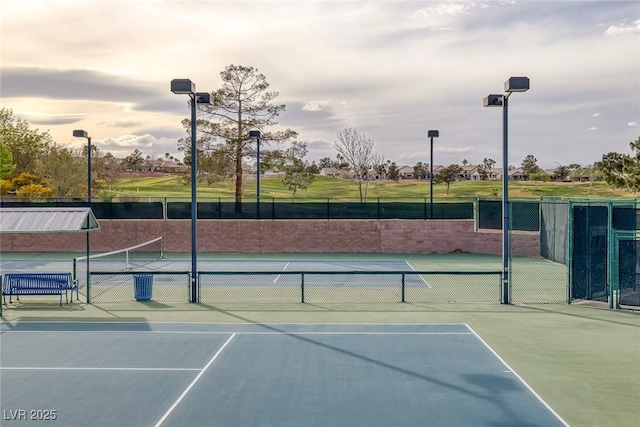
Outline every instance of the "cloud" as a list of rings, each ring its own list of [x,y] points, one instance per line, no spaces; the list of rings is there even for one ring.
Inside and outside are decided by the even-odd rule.
[[[36,112],[26,112],[16,111],[15,114],[28,122],[28,123],[38,125],[65,125],[79,122],[85,118],[86,114],[51,114]]]
[[[599,129],[596,127],[591,127],[589,128],[588,129],[588,130],[593,131],[595,131]]]
[[[628,24],[612,25],[608,27],[604,34],[606,36],[614,37],[619,36],[623,36],[640,34],[640,19],[635,21],[629,25]]]
[[[319,101],[310,101],[301,108],[305,111],[320,111],[324,108],[322,107],[326,105],[331,101],[329,100],[323,100]]]
[[[598,117],[602,114],[599,112],[597,112],[592,114],[589,116],[596,118],[594,117]]]
[[[153,158],[169,153],[179,158],[184,157],[183,153],[178,154],[176,139],[162,137],[158,138],[150,134],[134,135],[136,134],[127,134],[116,137],[109,137],[92,142],[102,151],[109,152],[118,158],[124,158],[128,156],[136,149],[140,150],[144,156],[149,156]]]
[[[4,97],[31,97],[61,99],[73,99],[130,102],[135,103],[136,99],[156,94],[155,90],[148,88],[150,84],[124,78],[120,76],[87,70],[63,70],[47,68],[23,67],[3,67],[1,71],[0,90]]]
[[[141,124],[140,122],[132,121],[108,121],[106,122],[98,122],[97,124],[100,126],[106,127],[123,128],[127,128],[139,126]]]
[[[634,121],[630,122],[629,123],[628,121],[627,126],[632,127],[639,127],[638,122]]]

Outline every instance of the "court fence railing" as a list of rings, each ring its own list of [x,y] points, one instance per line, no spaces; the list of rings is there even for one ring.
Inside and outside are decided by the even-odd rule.
[[[301,198],[296,200],[273,198],[262,198],[258,204],[254,201],[237,202],[233,199],[199,197],[197,207],[197,218],[203,220],[245,220],[258,219],[281,220],[323,220],[358,219],[382,220],[391,219],[414,220],[474,220],[478,229],[501,230],[501,199],[470,197],[435,197],[431,206],[431,199],[427,197],[379,198],[368,198],[363,201],[357,198]],[[46,198],[39,201],[19,201],[0,198],[0,207],[13,208],[63,207],[91,207],[96,219],[119,220],[152,219],[161,220],[183,220],[191,218],[191,203],[188,199],[177,197],[141,197],[136,199],[124,198],[89,202],[80,198]],[[516,219],[512,222],[512,229],[522,231],[539,231],[539,200],[512,199],[510,203]]]
[[[199,271],[197,281],[198,302],[203,304],[282,303],[363,303],[368,302],[403,303],[500,303],[501,271],[462,272],[454,271],[358,271],[278,271],[274,272],[258,271]],[[171,272],[157,271],[90,271],[90,303],[125,303],[137,301],[154,303],[190,303],[191,289],[190,272],[182,271]],[[147,284],[151,289],[140,291],[138,279],[141,275],[152,276]],[[82,285],[80,293],[87,297],[86,289]]]

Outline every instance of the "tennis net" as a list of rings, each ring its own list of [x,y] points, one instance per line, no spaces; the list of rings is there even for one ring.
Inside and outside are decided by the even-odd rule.
[[[152,240],[133,246],[118,250],[90,255],[89,258],[90,263],[98,262],[101,267],[114,268],[120,270],[128,270],[145,265],[163,258],[164,256],[164,246],[163,237],[159,237]],[[79,266],[87,263],[87,256],[81,256],[73,259],[73,270],[75,275]]]

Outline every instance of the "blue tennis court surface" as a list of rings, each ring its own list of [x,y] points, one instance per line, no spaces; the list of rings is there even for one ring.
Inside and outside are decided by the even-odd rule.
[[[25,322],[14,324],[5,322],[0,325],[2,337],[0,382],[3,426],[53,425],[76,426],[514,426],[561,426],[566,424],[465,324],[221,324],[167,323],[54,323]],[[56,420],[47,422],[37,419],[46,417]]]

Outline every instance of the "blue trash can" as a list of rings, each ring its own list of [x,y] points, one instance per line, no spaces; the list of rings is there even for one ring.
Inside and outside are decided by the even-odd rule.
[[[153,274],[133,274],[134,284],[134,296],[137,301],[147,301],[151,300],[152,296]]]

